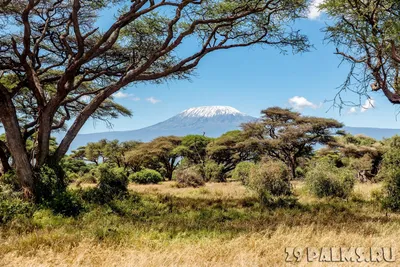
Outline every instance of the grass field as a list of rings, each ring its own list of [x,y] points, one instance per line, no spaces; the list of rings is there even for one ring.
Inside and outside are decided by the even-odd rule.
[[[398,246],[400,239],[400,217],[394,213],[387,214],[379,209],[379,205],[372,200],[371,193],[380,188],[380,184],[357,184],[353,196],[348,200],[325,199],[321,200],[311,197],[306,191],[302,182],[294,182],[295,195],[298,199],[297,203],[290,202],[284,203],[278,208],[261,208],[250,192],[239,183],[210,183],[201,188],[176,188],[173,182],[166,182],[158,185],[130,185],[131,198],[121,201],[115,201],[109,205],[93,207],[76,218],[67,218],[53,215],[49,210],[37,210],[32,219],[17,219],[6,227],[1,228],[0,247],[0,266],[198,266],[287,266],[285,247],[393,247],[395,254],[400,256]],[[350,263],[308,263],[304,259],[295,266],[350,266]],[[353,263],[353,266],[371,266],[371,263]],[[396,266],[396,264],[381,262],[377,266]]]

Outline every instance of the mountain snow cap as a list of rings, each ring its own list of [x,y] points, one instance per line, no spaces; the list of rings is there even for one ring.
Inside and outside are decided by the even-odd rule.
[[[225,115],[244,116],[245,114],[234,108],[229,106],[204,106],[200,107],[196,107],[188,109],[179,114],[180,116],[187,117],[211,117],[223,115]]]

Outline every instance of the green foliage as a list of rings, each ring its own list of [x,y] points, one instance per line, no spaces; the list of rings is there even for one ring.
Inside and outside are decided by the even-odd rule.
[[[311,158],[313,155],[313,146],[317,144],[327,144],[334,141],[333,131],[344,126],[336,120],[317,117],[303,116],[299,113],[291,110],[278,107],[272,107],[262,111],[262,118],[260,121],[247,123],[242,126],[244,133],[248,139],[252,140],[256,143],[260,153],[273,159],[284,162],[290,170],[291,177],[296,179],[296,169],[299,165],[300,158]]]
[[[35,207],[32,203],[22,200],[22,194],[15,191],[11,185],[0,182],[0,225],[10,222],[16,218],[21,216],[26,217],[32,217]]]
[[[48,167],[50,166],[43,166],[38,173],[37,171],[35,177],[36,178],[35,193],[35,201],[38,203],[45,203],[52,200],[54,198],[59,194],[65,192],[67,186],[65,182],[64,175],[63,171],[59,167],[53,168]]]
[[[177,170],[175,173],[175,177],[177,182],[177,186],[182,188],[185,187],[198,187],[203,186],[205,185],[205,181],[204,179],[195,167],[185,169],[181,170]]]
[[[232,174],[232,178],[235,180],[241,181],[243,185],[247,185],[249,181],[250,172],[253,167],[255,167],[255,165],[253,162],[245,161],[240,163],[239,163],[234,170]]]
[[[97,187],[89,190],[84,193],[83,199],[90,202],[102,204],[108,203],[114,199],[119,199],[125,197],[128,193],[128,178],[124,172],[118,171],[109,167],[110,166],[105,165],[100,167],[99,170],[100,177]]]
[[[205,163],[204,170],[204,180],[207,182],[211,181],[218,182],[223,182],[227,179],[225,179],[224,171],[223,173],[224,166],[213,161],[208,161]]]
[[[193,165],[202,164],[206,161],[207,151],[206,149],[208,144],[211,142],[212,138],[200,135],[188,135],[184,137],[183,136],[181,145],[178,148],[180,152],[179,154],[183,156],[189,163]]]
[[[154,170],[149,169],[145,169],[138,172],[134,173],[129,176],[129,179],[133,182],[137,183],[138,184],[156,184],[162,181],[163,180],[161,174],[158,172]]]
[[[311,193],[320,198],[327,197],[331,197],[346,198],[352,193],[355,183],[354,174],[346,168],[338,168],[331,163],[324,161],[319,161],[307,172],[306,176],[306,180],[307,186]]]
[[[57,194],[48,204],[48,205],[52,210],[54,212],[57,214],[61,214],[67,216],[76,216],[80,214],[84,209],[84,206],[81,197],[75,192],[68,190],[65,191]]]
[[[291,195],[290,173],[288,168],[286,167],[284,163],[276,161],[269,161],[265,163],[261,163],[256,165],[251,168],[247,186],[256,193],[262,205],[266,205],[270,203],[273,197],[283,196],[287,196]]]
[[[235,169],[236,165],[243,161],[252,160],[258,157],[257,149],[251,139],[247,138],[242,131],[238,130],[230,131],[215,139],[211,141],[207,147],[207,152],[210,159],[214,161],[218,164],[223,166],[223,173],[225,177],[229,172]]]
[[[18,178],[17,180],[16,174],[14,170],[10,170],[10,171],[1,176],[0,177],[0,183],[3,184],[8,185],[13,189],[11,190],[17,191],[21,188],[19,183],[18,182]]]
[[[393,174],[393,172],[400,171],[400,138],[399,136],[395,136],[388,140],[387,141],[388,145],[387,150],[383,157],[380,170],[378,174],[378,178],[379,180],[383,180],[390,179],[390,178]]]
[[[381,201],[383,208],[388,209],[392,211],[396,211],[396,212],[400,211],[400,169],[396,169],[394,170],[393,170],[389,173],[387,173],[387,177],[385,180],[385,185],[383,189],[383,197]]]

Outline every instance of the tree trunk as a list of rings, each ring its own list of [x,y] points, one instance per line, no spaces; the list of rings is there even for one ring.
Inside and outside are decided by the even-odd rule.
[[[0,163],[1,161],[0,175],[3,174],[7,173],[10,169],[11,171],[11,166],[9,165],[8,158],[6,154],[2,148],[0,146]]]
[[[296,161],[294,158],[290,158],[289,161],[289,166],[291,173],[291,180],[294,180],[296,177],[296,170],[297,166]]]
[[[32,169],[26,149],[24,141],[22,137],[20,128],[17,117],[15,108],[12,102],[10,95],[5,93],[0,92],[0,119],[3,125],[5,130],[8,147],[12,156],[16,169],[17,177],[24,191],[25,198],[32,198],[34,191],[34,178]]]
[[[129,83],[124,80],[112,86],[105,90],[96,96],[81,112],[76,118],[74,122],[69,129],[66,134],[64,138],[57,149],[54,155],[52,160],[57,163],[58,163],[67,152],[71,144],[76,137],[83,126],[90,117],[107,98],[124,86]]]

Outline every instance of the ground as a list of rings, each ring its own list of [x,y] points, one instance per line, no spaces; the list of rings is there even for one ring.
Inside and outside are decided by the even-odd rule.
[[[257,201],[247,189],[237,182],[219,183],[209,183],[203,188],[177,188],[173,182],[166,182],[158,185],[130,185],[131,197],[127,200],[114,202],[106,207],[95,207],[76,218],[68,218],[53,215],[49,210],[36,211],[31,221],[17,220],[9,226],[1,228],[0,251],[0,266],[52,266],[56,265],[73,266],[284,266],[288,265],[305,266],[341,266],[335,263],[307,263],[305,257],[297,264],[285,262],[285,247],[305,247],[392,247],[396,256],[400,255],[397,247],[400,240],[400,216],[380,210],[379,206],[373,199],[373,192],[379,190],[381,184],[357,184],[353,195],[349,200],[317,199],[309,195],[302,182],[294,182],[294,189],[298,202],[288,201],[281,203],[279,207],[261,208]],[[378,266],[397,265],[392,263],[380,262]],[[353,263],[354,266],[370,266],[365,263]],[[352,266],[349,262],[342,266]]]

